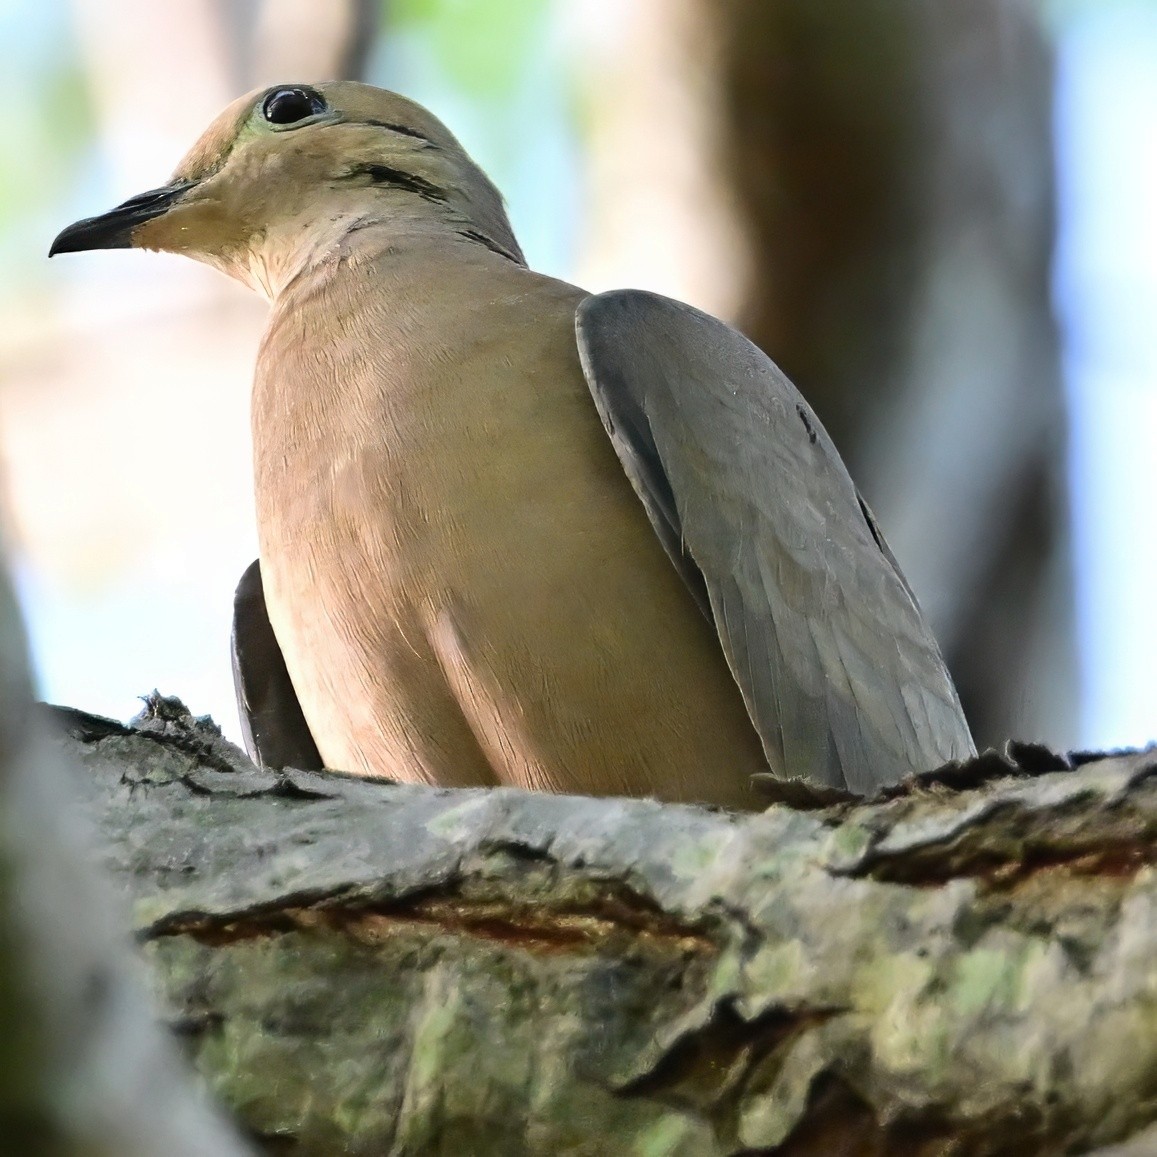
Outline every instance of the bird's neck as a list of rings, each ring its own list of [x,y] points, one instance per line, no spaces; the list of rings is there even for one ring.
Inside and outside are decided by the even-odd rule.
[[[398,212],[383,217],[377,207],[342,207],[333,212],[319,210],[306,227],[296,220],[268,229],[249,249],[233,260],[226,271],[272,302],[276,302],[300,282],[319,276],[326,279],[343,263],[374,258],[388,250],[411,252],[450,243],[467,224],[447,212],[446,217]]]

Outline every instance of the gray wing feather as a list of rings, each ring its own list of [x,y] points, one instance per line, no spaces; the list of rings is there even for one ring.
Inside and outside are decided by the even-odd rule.
[[[267,613],[259,562],[255,560],[245,571],[236,589],[231,647],[234,681],[243,738],[250,757],[261,766],[282,769],[289,767],[305,770],[324,770],[324,765],[303,714]]]
[[[577,310],[576,329],[581,361],[597,408],[622,464],[672,562],[717,627],[724,651],[775,774],[865,792],[975,752],[973,742],[939,649],[893,556],[822,425],[799,393],[763,352],[722,322],[681,303],[630,289],[588,297]]]

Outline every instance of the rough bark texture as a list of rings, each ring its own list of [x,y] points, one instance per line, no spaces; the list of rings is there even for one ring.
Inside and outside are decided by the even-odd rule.
[[[635,800],[554,797],[508,790],[435,790],[331,775],[263,772],[173,701],[156,698],[132,728],[57,708],[62,747],[84,768],[76,786],[103,835],[106,863],[132,895],[135,926],[176,1029],[208,1083],[276,1154],[814,1154],[1078,1154],[1136,1136],[1157,1117],[1157,875],[1157,752],[1098,759],[1073,769],[1041,749],[1024,748],[943,772],[871,803],[807,799],[744,816]]]

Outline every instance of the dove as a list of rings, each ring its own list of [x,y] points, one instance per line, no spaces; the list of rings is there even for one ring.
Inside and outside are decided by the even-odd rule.
[[[785,779],[866,794],[975,751],[967,723],[936,642],[884,537],[817,416],[775,363],[733,328],[689,306],[640,289],[593,293],[528,269],[497,190],[439,119],[409,99],[362,83],[280,84],[237,99],[201,136],[168,183],[61,231],[51,253],[122,247],[176,252],[210,264],[263,294],[272,305],[257,359],[251,406],[259,559],[245,572],[235,598],[233,661],[247,746],[265,765],[317,767],[446,787],[499,785],[575,794],[640,796],[742,809],[764,806],[752,777]]]

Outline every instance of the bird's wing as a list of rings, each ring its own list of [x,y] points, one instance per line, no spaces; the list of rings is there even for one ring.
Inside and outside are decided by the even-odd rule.
[[[829,437],[798,391],[758,348],[720,321],[681,303],[640,290],[591,295],[577,309],[576,328],[582,367],[610,439],[669,556],[703,607],[707,606],[772,768],[777,774],[867,793],[906,776],[973,753],[972,740],[944,662],[908,586]]]
[[[245,571],[236,589],[231,643],[233,675],[243,738],[250,757],[262,767],[322,770],[324,765],[307,724],[267,614],[259,560],[255,560]]]

